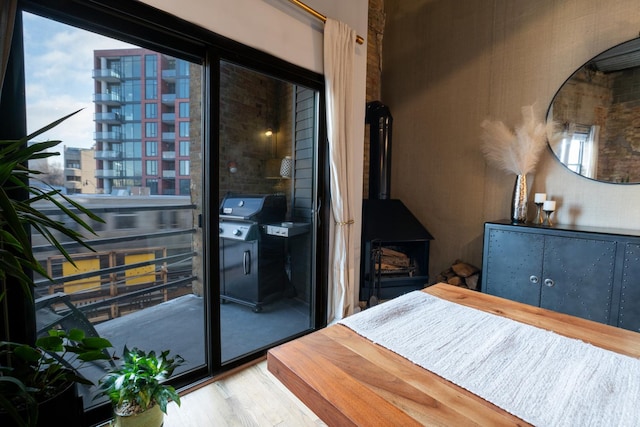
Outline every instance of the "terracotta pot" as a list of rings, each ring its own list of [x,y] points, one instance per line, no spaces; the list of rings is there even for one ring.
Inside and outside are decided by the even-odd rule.
[[[115,427],[161,427],[163,423],[164,414],[160,409],[159,405],[154,405],[154,406],[142,413],[128,416],[125,416],[114,414],[115,418]]]

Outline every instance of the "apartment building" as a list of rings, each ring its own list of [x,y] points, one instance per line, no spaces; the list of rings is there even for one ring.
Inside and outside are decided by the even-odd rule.
[[[188,62],[142,48],[95,50],[93,77],[95,84],[94,98],[95,112],[95,125],[96,193],[117,194],[129,192],[134,188],[145,188],[145,193],[153,195],[188,195],[190,186],[189,133],[190,118],[189,105],[189,66]]]

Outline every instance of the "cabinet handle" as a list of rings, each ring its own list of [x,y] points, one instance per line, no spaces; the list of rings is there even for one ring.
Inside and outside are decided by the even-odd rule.
[[[545,279],[544,284],[548,287],[553,287],[555,284],[553,280],[551,279]]]
[[[536,284],[539,282],[539,278],[537,276],[533,275],[531,275],[529,279],[531,283]]]

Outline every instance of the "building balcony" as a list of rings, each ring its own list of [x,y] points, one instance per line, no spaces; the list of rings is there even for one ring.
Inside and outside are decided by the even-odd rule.
[[[162,141],[167,141],[174,142],[176,138],[176,133],[174,132],[162,132]]]
[[[122,135],[120,131],[110,131],[106,132],[95,132],[94,135],[94,140],[96,141],[113,142],[118,142],[122,140]]]
[[[119,177],[119,175],[116,170],[102,169],[97,169],[95,172],[95,177],[98,178],[110,178]]]
[[[164,104],[171,105],[175,105],[176,95],[175,93],[173,94],[163,94],[161,100],[162,103]]]
[[[171,122],[171,123],[175,122],[176,116],[176,114],[174,113],[163,113],[162,116],[162,121],[165,122]]]
[[[120,74],[117,70],[111,69],[94,69],[92,73],[93,78],[96,80],[108,82],[118,82],[122,80]]]
[[[162,173],[162,177],[165,178],[175,178],[176,176],[176,171],[174,170],[163,170]]]
[[[81,175],[81,170],[77,168],[65,168],[64,170],[65,178],[66,176],[68,180],[69,178],[67,177],[80,177]]]
[[[67,190],[80,190],[82,187],[82,183],[78,181],[65,181],[64,186]]]
[[[99,113],[94,113],[94,121],[102,123],[113,124],[118,124],[122,122],[122,118],[120,113],[114,112],[103,112]]]
[[[175,151],[166,151],[162,153],[162,159],[165,160],[175,160],[176,156],[176,155]]]
[[[162,70],[162,79],[166,81],[173,82],[175,82],[177,74],[177,70],[175,69],[165,69],[167,70]]]
[[[114,160],[121,159],[122,157],[122,153],[118,151],[96,151],[95,154],[95,159],[98,160]]]
[[[93,97],[94,104],[95,103],[113,106],[121,105],[121,99],[119,94],[115,93],[96,93]]]

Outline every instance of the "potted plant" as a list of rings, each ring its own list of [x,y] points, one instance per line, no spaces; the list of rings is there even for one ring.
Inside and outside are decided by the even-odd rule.
[[[100,360],[108,360],[109,356],[103,350],[112,346],[109,341],[100,337],[87,337],[82,330],[74,329],[67,331],[54,329],[49,331],[48,335],[40,338],[32,345],[4,341],[0,342],[0,402],[4,411],[0,418],[5,423],[10,419],[13,424],[21,426],[38,426],[38,419],[43,419],[43,423],[52,423],[54,418],[59,425],[74,425],[79,422],[81,407],[75,407],[80,411],[74,411],[71,402],[77,402],[75,384],[94,384],[78,372],[85,363]]]
[[[52,355],[51,351],[73,353],[81,360],[85,357],[84,353],[99,345],[107,345],[104,341],[82,337],[76,332],[60,332],[35,342],[35,338],[18,343],[11,339],[10,321],[9,306],[33,303],[33,272],[49,279],[47,272],[32,253],[30,229],[37,231],[73,265],[74,261],[56,237],[57,233],[90,249],[81,233],[68,227],[64,223],[48,217],[38,210],[34,203],[45,201],[53,204],[83,229],[95,234],[90,225],[78,215],[84,215],[95,221],[104,222],[101,218],[52,187],[44,185],[35,185],[41,172],[28,168],[29,161],[59,155],[59,153],[47,151],[59,144],[59,140],[31,143],[36,138],[75,114],[78,110],[20,139],[0,140],[0,304],[3,328],[1,332],[3,340],[0,356],[0,415],[23,413],[26,417],[23,425],[35,426],[44,389],[47,396],[55,395],[54,388],[60,392],[71,388],[75,396],[75,388],[68,385],[83,382],[74,370],[68,371],[70,365]],[[19,319],[28,325],[33,324],[33,319]],[[31,382],[37,379],[38,385]]]
[[[123,361],[120,367],[107,373],[99,382],[99,394],[95,397],[107,396],[113,405],[115,423],[115,427],[129,427],[138,426],[153,427],[162,425],[168,402],[172,399],[179,407],[181,399],[175,389],[170,385],[164,383],[173,373],[176,368],[184,363],[184,359],[179,355],[169,358],[170,351],[166,350],[157,355],[154,351],[146,352],[137,348],[129,349],[125,345],[123,355]]]

